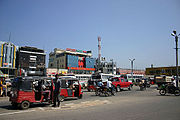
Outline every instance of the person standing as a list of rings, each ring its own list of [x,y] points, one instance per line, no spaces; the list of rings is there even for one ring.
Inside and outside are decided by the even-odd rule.
[[[110,90],[112,94],[112,82],[111,81],[107,81],[107,88],[110,89]]]
[[[56,102],[58,102],[58,108],[60,105],[60,92],[61,82],[59,78],[58,80],[58,75],[56,74],[55,78],[56,76],[55,80],[55,84],[54,82],[55,87],[54,92],[54,96],[53,103],[54,103],[53,107],[56,107]]]

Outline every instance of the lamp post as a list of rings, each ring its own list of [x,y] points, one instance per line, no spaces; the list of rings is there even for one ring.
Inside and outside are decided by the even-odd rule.
[[[133,63],[135,59],[129,59],[131,63],[131,78],[133,81]]]
[[[176,87],[178,87],[178,37],[180,34],[178,35],[177,36],[175,29],[172,34],[171,32],[171,35],[175,37],[176,46],[175,50],[176,48]]]

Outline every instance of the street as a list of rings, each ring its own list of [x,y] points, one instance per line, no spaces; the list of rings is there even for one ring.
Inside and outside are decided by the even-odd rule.
[[[126,90],[126,89],[122,91],[117,93],[116,96],[102,97],[104,96],[95,96],[94,92],[87,92],[85,89],[84,93],[83,98],[78,100],[66,100],[61,104],[61,108],[53,108],[48,105],[33,105],[30,109],[26,110],[21,110],[13,109],[10,105],[7,98],[5,99],[0,99],[0,119],[3,120],[25,120],[23,119],[30,120],[51,120],[49,119],[57,120],[55,119],[62,120],[77,120],[81,119],[88,120],[119,120],[117,119],[126,120],[149,120],[147,119],[156,120],[180,120],[180,96],[168,95],[164,96],[160,96],[157,90],[156,91],[156,86],[153,86],[144,91],[139,91],[139,87],[134,86],[131,91]]]

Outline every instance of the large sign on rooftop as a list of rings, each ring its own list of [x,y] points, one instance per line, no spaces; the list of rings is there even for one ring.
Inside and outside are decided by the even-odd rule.
[[[68,48],[66,48],[66,51],[76,52],[83,53],[91,53],[91,51],[87,51],[79,50]]]

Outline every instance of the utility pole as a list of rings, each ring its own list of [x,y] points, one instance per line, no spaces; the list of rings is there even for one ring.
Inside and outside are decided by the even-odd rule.
[[[176,49],[176,87],[178,87],[178,82],[179,84],[178,77],[178,37],[180,34],[178,35],[177,36],[175,29],[171,35],[175,37],[176,46],[175,51]]]
[[[131,78],[133,81],[133,63],[135,59],[129,59],[131,63]]]
[[[98,37],[98,72],[99,72],[101,60],[101,37]]]

